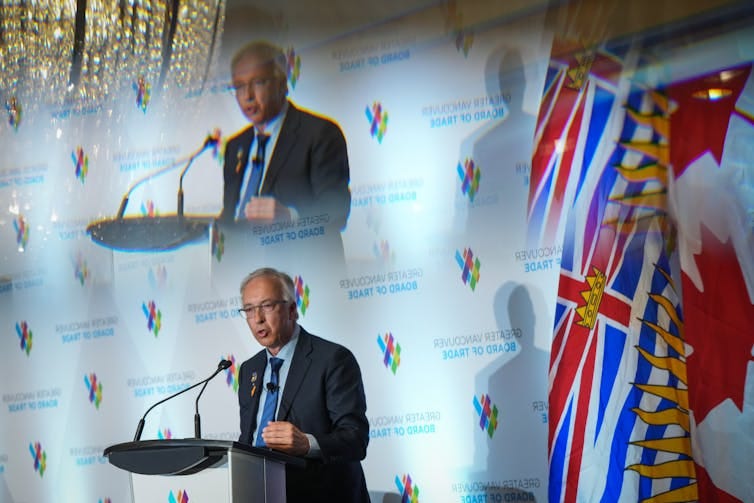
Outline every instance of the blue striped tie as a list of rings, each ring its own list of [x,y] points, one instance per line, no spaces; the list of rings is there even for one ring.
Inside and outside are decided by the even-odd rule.
[[[263,408],[262,418],[257,429],[257,438],[255,444],[258,447],[267,447],[262,437],[262,431],[267,424],[275,419],[275,413],[277,406],[277,400],[279,392],[279,371],[284,360],[272,356],[269,360],[271,367],[270,381],[268,385],[267,393]]]
[[[237,219],[245,220],[245,209],[252,197],[257,196],[259,191],[265,164],[265,155],[266,145],[270,137],[269,135],[257,133],[257,149],[256,154],[252,159],[251,171],[248,184],[238,207]]]

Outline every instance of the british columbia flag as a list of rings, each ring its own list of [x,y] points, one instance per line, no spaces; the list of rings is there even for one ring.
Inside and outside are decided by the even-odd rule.
[[[753,501],[750,482],[713,480],[703,468],[722,455],[713,445],[697,442],[699,388],[692,389],[703,374],[695,365],[689,334],[697,329],[683,320],[688,303],[686,265],[682,235],[687,221],[679,220],[674,166],[685,144],[682,131],[670,132],[679,108],[672,87],[661,91],[631,79],[640,60],[636,48],[599,46],[587,47],[555,40],[536,130],[529,205],[530,245],[550,245],[562,239],[561,271],[551,353],[549,403],[549,502],[684,501],[739,501]],[[735,319],[748,321],[748,328],[736,324],[746,340],[735,346],[738,375],[724,382],[743,391],[747,365],[752,368],[752,327],[751,296],[738,287],[742,309]],[[718,353],[721,342],[710,333],[700,334],[705,349]],[[706,115],[695,115],[691,120],[704,123]],[[748,246],[754,248],[750,226]],[[748,159],[751,165],[754,154],[750,149]]]

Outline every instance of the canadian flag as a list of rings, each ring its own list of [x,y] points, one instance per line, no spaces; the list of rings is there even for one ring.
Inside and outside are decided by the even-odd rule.
[[[754,72],[750,64],[715,72],[670,86],[666,91],[671,105],[670,126],[670,159],[674,174],[669,190],[670,208],[677,226],[681,273],[682,307],[686,348],[692,444],[700,501],[754,501],[754,368]]]

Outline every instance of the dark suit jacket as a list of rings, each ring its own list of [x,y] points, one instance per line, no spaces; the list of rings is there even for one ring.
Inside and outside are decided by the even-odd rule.
[[[291,422],[303,432],[315,435],[322,452],[322,460],[308,460],[306,468],[286,467],[287,502],[370,502],[360,461],[365,458],[369,435],[365,395],[359,366],[352,353],[344,347],[308,333],[302,327],[281,397],[277,420]],[[263,385],[261,381],[267,361],[266,350],[262,350],[241,365],[239,374],[240,442],[252,445],[261,393],[258,388],[252,397],[252,376],[256,375],[257,386]]]
[[[339,230],[345,227],[350,210],[351,197],[349,187],[350,175],[346,142],[343,134],[338,126],[329,120],[296,108],[290,101],[289,107],[270,161],[260,194],[272,196],[285,206],[292,207],[302,216],[314,216],[327,213],[334,228]],[[254,136],[254,129],[250,126],[229,140],[226,147],[224,159],[224,192],[223,209],[218,220],[228,223],[234,220],[244,176],[248,163],[250,147]]]

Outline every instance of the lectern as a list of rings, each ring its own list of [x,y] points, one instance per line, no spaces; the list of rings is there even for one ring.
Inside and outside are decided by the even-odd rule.
[[[257,448],[236,442],[204,439],[169,439],[140,441],[117,444],[106,448],[104,454],[111,464],[130,473],[133,503],[170,501],[171,495],[176,501],[180,501],[177,493],[190,495],[191,502],[232,503],[286,503],[285,480],[285,464],[304,466],[305,460],[266,449]]]

